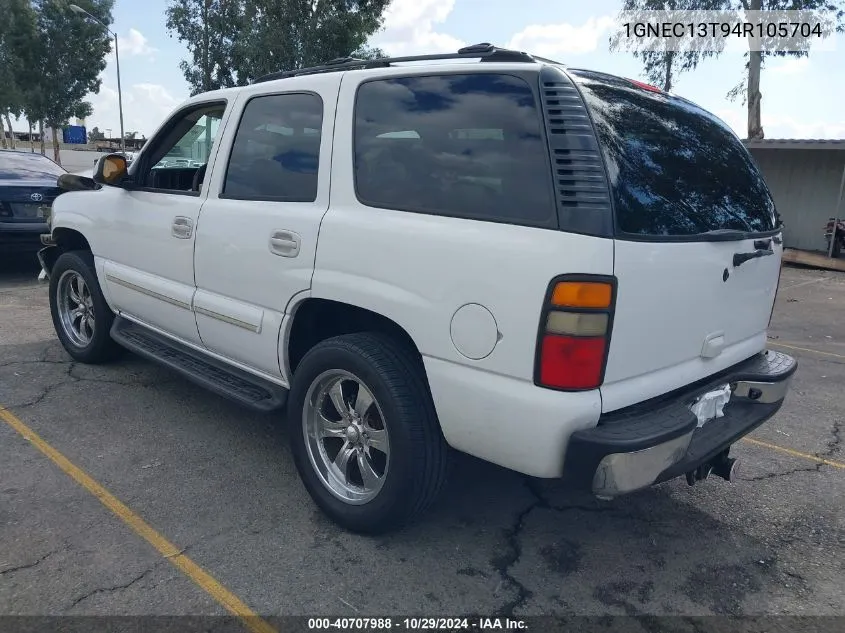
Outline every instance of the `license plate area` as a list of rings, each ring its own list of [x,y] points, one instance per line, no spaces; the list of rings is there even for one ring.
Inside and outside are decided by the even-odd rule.
[[[46,216],[45,211],[50,208],[42,204],[18,203],[9,203],[13,218],[20,219],[43,220]]]
[[[729,403],[732,393],[731,385],[727,383],[718,387],[703,394],[694,400],[689,406],[690,410],[695,414],[698,422],[696,427],[699,428],[711,421],[718,418],[724,417],[724,407]]]

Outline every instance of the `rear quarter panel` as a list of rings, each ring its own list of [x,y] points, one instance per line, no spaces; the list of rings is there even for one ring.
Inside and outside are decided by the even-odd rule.
[[[525,472],[531,458],[514,461],[508,455],[508,444],[521,439],[500,434],[497,446],[484,445],[482,438],[519,423],[519,411],[532,417],[532,409],[514,405],[532,401],[531,393],[543,402],[543,424],[556,426],[558,438],[573,430],[566,420],[577,419],[579,426],[594,424],[601,410],[598,392],[565,394],[533,386],[534,359],[541,309],[550,280],[561,273],[613,274],[613,240],[564,233],[559,231],[369,207],[357,202],[353,179],[354,94],[359,82],[345,75],[340,92],[332,170],[331,205],[321,224],[311,296],[330,299],[362,307],[390,318],[408,332],[423,355],[439,418],[448,442],[459,449]],[[454,314],[466,304],[479,304],[488,310],[495,322],[497,343],[483,358],[469,359],[456,348],[451,332]],[[563,455],[557,461],[534,471],[539,474],[556,472]],[[446,387],[461,380],[468,390]],[[537,433],[529,445],[548,439]],[[496,388],[472,388],[474,383]]]

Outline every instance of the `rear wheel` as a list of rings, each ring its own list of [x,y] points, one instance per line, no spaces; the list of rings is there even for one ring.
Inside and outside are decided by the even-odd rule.
[[[337,523],[349,530],[368,533],[384,532],[398,527],[426,509],[435,498],[445,479],[447,451],[419,362],[404,346],[380,334],[361,333],[336,337],[319,343],[306,354],[296,370],[288,403],[288,416],[295,463],[306,488],[318,506]]]
[[[49,293],[51,315],[58,338],[70,356],[80,362],[94,364],[105,362],[118,356],[122,349],[110,336],[114,315],[104,298],[95,274],[93,256],[88,251],[70,251],[59,256],[51,270]]]

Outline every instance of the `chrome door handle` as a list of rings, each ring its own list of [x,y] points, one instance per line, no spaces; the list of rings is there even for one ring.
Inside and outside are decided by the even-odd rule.
[[[301,239],[299,235],[291,231],[281,230],[277,230],[272,233],[269,242],[269,246],[270,250],[273,254],[285,257],[296,257],[300,252]]]
[[[192,234],[193,222],[190,218],[179,216],[173,220],[171,235],[179,239],[189,239]]]

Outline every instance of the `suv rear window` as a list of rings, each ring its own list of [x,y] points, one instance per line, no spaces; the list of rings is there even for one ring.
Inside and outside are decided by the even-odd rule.
[[[617,227],[620,232],[644,236],[690,236],[720,229],[728,229],[751,233],[767,232],[777,228],[776,211],[771,195],[745,147],[728,126],[711,114],[683,99],[640,89],[621,79],[587,71],[569,71],[579,86],[591,112],[605,159],[613,193]]]
[[[517,76],[489,73],[402,77],[364,82],[359,88],[355,108],[355,179],[357,196],[362,203],[370,206],[448,216],[539,226],[557,226],[551,186],[551,170],[535,96],[527,82]]]

